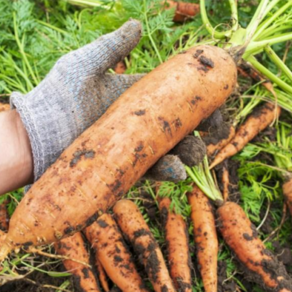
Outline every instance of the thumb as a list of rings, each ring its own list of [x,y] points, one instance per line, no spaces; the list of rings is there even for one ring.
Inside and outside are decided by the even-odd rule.
[[[64,57],[72,61],[80,67],[81,63],[84,71],[85,69],[87,76],[92,74],[97,75],[104,73],[108,69],[114,66],[116,63],[125,58],[138,43],[141,37],[141,29],[142,31],[141,23],[137,20],[131,19],[122,25],[120,28],[113,32],[100,37],[96,40],[89,44],[77,50],[71,52]],[[61,61],[66,62],[66,59]]]

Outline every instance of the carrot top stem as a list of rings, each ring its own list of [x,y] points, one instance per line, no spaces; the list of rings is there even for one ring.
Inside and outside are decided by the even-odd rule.
[[[223,198],[221,193],[214,181],[214,180],[211,173],[209,169],[209,166],[207,156],[205,156],[203,162],[198,165],[191,168],[187,166],[185,166],[186,171],[190,177],[196,184],[206,195],[208,197],[212,200],[219,203],[219,202],[223,202]]]

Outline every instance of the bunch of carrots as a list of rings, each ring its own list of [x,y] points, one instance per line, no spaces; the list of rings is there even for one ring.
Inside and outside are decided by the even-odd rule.
[[[155,69],[122,95],[109,109],[104,116],[78,138],[31,189],[20,203],[12,217],[8,228],[6,215],[5,223],[0,224],[7,233],[1,232],[0,260],[4,261],[9,253],[22,247],[31,251],[38,251],[33,247],[53,243],[56,251],[64,260],[64,267],[74,275],[76,285],[83,291],[110,291],[109,279],[123,291],[148,291],[152,288],[157,292],[177,291],[192,292],[192,263],[188,247],[189,243],[186,220],[172,208],[172,198],[157,196],[155,200],[161,215],[161,225],[164,229],[167,254],[164,255],[137,206],[130,200],[121,199],[141,176],[162,156],[170,150],[184,137],[195,129],[199,123],[222,105],[235,88],[237,80],[237,72],[262,84],[276,102],[266,102],[249,115],[236,130],[239,120],[234,121],[226,138],[215,144],[206,145],[210,166],[206,156],[203,163],[196,167],[186,167],[187,172],[194,183],[186,196],[190,206],[197,260],[205,291],[216,292],[218,283],[217,274],[218,237],[216,229],[256,283],[263,286],[266,291],[292,292],[292,281],[285,269],[267,249],[259,238],[252,224],[240,206],[228,199],[228,170],[224,171],[224,196],[220,193],[210,171],[226,159],[236,154],[261,131],[278,119],[282,110],[277,101],[277,96],[291,92],[289,84],[261,67],[253,55],[267,48],[267,44],[258,33],[268,28],[274,18],[265,18],[278,2],[262,0],[250,25],[244,31],[238,29],[238,22],[227,32],[218,32],[210,25],[203,0],[200,4],[203,21],[216,40],[231,38],[225,49],[207,45],[197,46],[177,55]],[[292,204],[292,177],[290,169],[285,172],[283,191],[290,208]],[[284,34],[279,37],[267,33],[270,44],[288,39]],[[89,242],[94,251],[95,263],[93,268],[85,242]],[[288,69],[269,51],[284,74]],[[178,10],[184,6],[167,0],[167,5]],[[238,20],[234,2],[230,0],[233,19]],[[176,13],[177,21],[185,20],[187,12]],[[242,70],[243,59],[250,63],[247,70]],[[79,159],[77,163],[70,163],[77,155]],[[75,212],[82,205],[84,212]],[[91,153],[90,157],[79,153]],[[145,282],[143,277],[148,279],[151,284]],[[161,184],[157,184],[158,193]],[[98,270],[98,277],[93,273]],[[286,6],[292,5],[290,1]]]

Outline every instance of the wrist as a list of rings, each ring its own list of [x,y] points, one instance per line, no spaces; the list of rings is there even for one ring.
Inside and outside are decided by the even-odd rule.
[[[1,161],[0,168],[0,175],[1,179],[0,184],[0,195],[26,185],[32,183],[33,179],[33,161],[30,142],[26,131],[19,115],[15,109],[10,111],[2,112],[0,115],[0,143],[1,147],[0,160]]]

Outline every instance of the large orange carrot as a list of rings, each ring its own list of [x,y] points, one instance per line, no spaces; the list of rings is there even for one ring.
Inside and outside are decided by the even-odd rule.
[[[266,249],[262,241],[258,238],[256,230],[240,206],[235,203],[227,202],[217,209],[219,228],[222,235],[225,241],[235,254],[239,260],[247,269],[253,281],[261,285],[265,288],[265,291],[284,292],[291,292],[291,281],[283,265],[277,261],[270,251]]]
[[[186,224],[182,216],[171,211],[170,208],[171,200],[166,197],[163,198],[159,199],[159,204],[160,214],[164,228],[165,232],[165,241],[167,245],[168,257],[168,262],[170,269],[170,274],[173,281],[176,289],[181,292],[192,292],[191,265],[191,260],[189,250],[188,232]]]
[[[158,67],[141,79],[121,95],[117,101],[113,103],[104,115],[73,142],[62,154],[59,158],[29,190],[16,209],[10,221],[10,227],[5,241],[0,247],[0,262],[12,249],[25,245],[40,245],[53,242],[81,230],[93,222],[127,192],[130,188],[158,159],[164,155],[197,126],[201,120],[207,117],[222,104],[232,91],[236,83],[237,73],[236,66],[232,58],[224,50],[211,46],[203,45],[192,48],[181,54],[177,55]]]
[[[220,163],[227,158],[231,157],[244,148],[245,145],[254,138],[257,134],[268,126],[268,125],[272,123],[275,118],[275,106],[266,102],[264,105],[251,115],[247,119],[240,127],[231,141],[223,148],[220,151],[216,156],[210,166],[212,168]],[[279,117],[281,111],[281,107],[277,107],[276,113]]]
[[[58,242],[54,244],[57,254],[65,256],[71,259],[67,259],[63,260],[63,264],[68,272],[72,273],[74,281],[74,286],[81,291],[92,292],[102,292],[93,273],[91,268],[89,266],[89,255],[87,250],[83,239],[81,233],[77,232],[72,237],[65,238]],[[78,262],[74,261],[77,260]]]
[[[175,10],[175,17],[174,15],[173,21],[178,22],[184,22],[184,21],[193,17],[198,14],[199,14],[200,10],[200,8],[199,4],[189,3],[179,1],[175,1],[167,0],[166,2],[168,6],[168,8],[174,8]]]
[[[144,284],[140,276],[137,271],[128,248],[125,243],[117,225],[111,215],[105,213],[97,219],[98,220],[85,229],[85,233],[95,252],[96,257],[100,262],[111,280],[123,291],[128,292],[137,292],[139,291],[144,292],[149,291],[144,286]]]
[[[171,292],[176,291],[174,287],[164,260],[162,253],[149,228],[137,206],[132,201],[123,199],[119,201],[114,205],[113,210],[118,224],[124,235],[129,241],[133,247],[136,254],[140,258],[141,262],[144,266],[148,276],[156,292],[162,292],[166,291]]]
[[[194,229],[194,238],[196,245],[196,252],[205,291],[208,292],[217,292],[217,270],[218,248],[218,242],[215,224],[215,218],[213,212],[212,207],[209,200],[203,192],[196,186],[194,186],[192,192],[187,194],[189,203],[191,206],[191,218],[193,223]]]
[[[286,203],[288,206],[290,214],[292,215],[292,177],[290,176],[285,182],[282,187],[283,191],[283,193]]]

